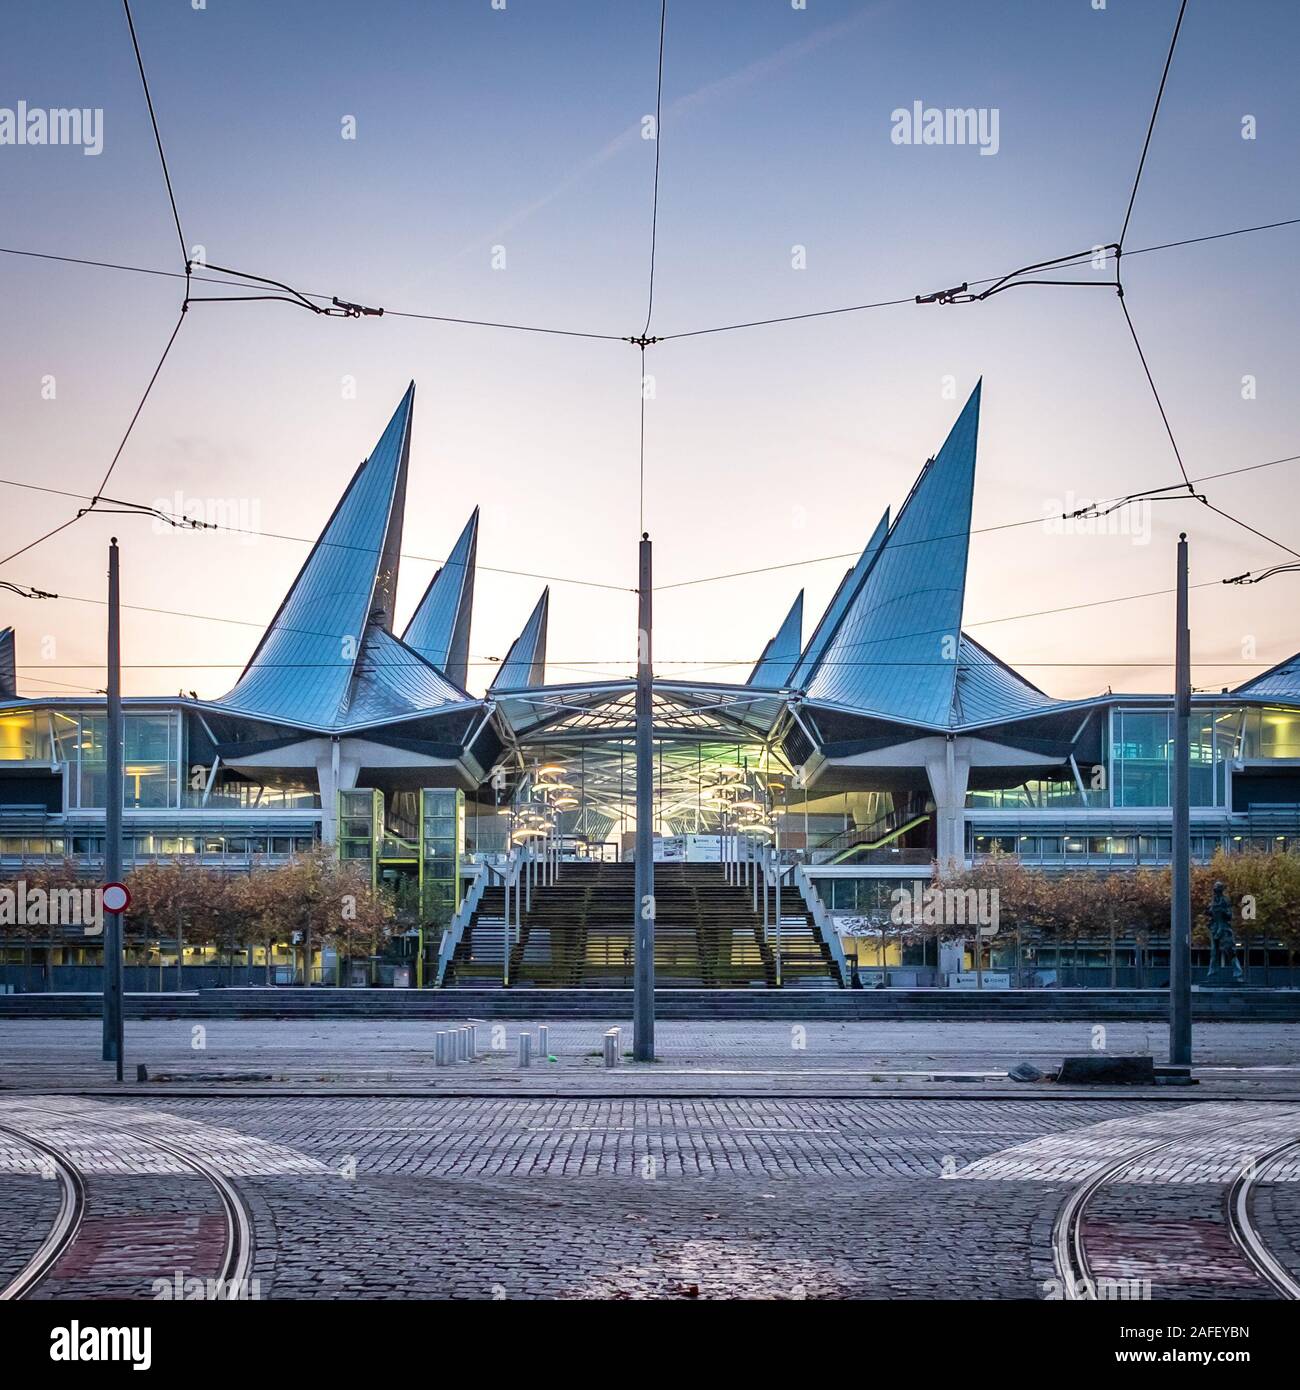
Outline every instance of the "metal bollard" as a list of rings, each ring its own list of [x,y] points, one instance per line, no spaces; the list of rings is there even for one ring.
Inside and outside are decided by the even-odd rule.
[[[526,1032],[521,1032],[518,1041],[518,1064],[522,1069],[531,1066],[532,1050],[532,1035]]]
[[[549,1055],[548,1027],[545,1025],[538,1026],[538,1048],[539,1058],[544,1061]]]
[[[438,1031],[435,1035],[435,1066],[447,1066],[448,1056],[447,1035],[445,1031]]]
[[[457,1028],[452,1034],[454,1049],[454,1059],[458,1061],[467,1060],[467,1050],[465,1033],[463,1028]]]
[[[469,1053],[470,1060],[477,1060],[478,1054],[477,1031],[477,1025],[470,1024],[467,1029]]]
[[[620,1029],[612,1028],[605,1033],[603,1041],[604,1059],[604,1066],[609,1069],[618,1065],[619,1057]]]

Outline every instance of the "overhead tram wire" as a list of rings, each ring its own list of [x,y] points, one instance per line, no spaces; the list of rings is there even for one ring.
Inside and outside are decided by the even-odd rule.
[[[666,0],[661,0],[661,15],[658,72],[658,85],[656,105],[656,145],[653,204],[652,209],[650,284],[648,299],[648,310],[645,330],[642,335],[643,340],[647,339],[653,308],[654,268],[657,233],[657,208],[660,153],[658,143],[661,133],[658,128],[661,109],[665,21],[666,17]],[[486,327],[537,333],[550,333],[558,335],[615,341],[638,341],[634,339],[625,339],[613,334],[602,334],[560,329],[543,326],[516,324],[505,322],[480,320],[393,310],[388,313],[393,316]],[[881,308],[914,301],[914,299],[881,300],[871,304],[844,306],[838,308],[756,320],[675,334],[665,337],[684,337],[697,336],[704,333],[733,331],[745,328],[785,322],[793,322],[805,319],[826,317],[839,314],[852,313],[875,308]],[[153,103],[130,13],[128,0],[123,0],[130,28],[135,53],[146,98],[175,223],[183,254],[185,253],[185,244],[169,170]],[[1161,100],[1166,83],[1186,4],[1183,0],[1180,10],[1145,139],[1137,173],[1131,193],[1119,245],[1121,247],[1128,226],[1151,140]],[[328,300],[332,306],[345,312],[352,311],[353,315],[364,312],[382,313],[383,311],[365,311],[362,306],[350,304],[335,297],[313,294],[304,294],[280,282],[267,282],[264,277],[251,276],[241,272],[227,270],[221,267],[210,267],[227,274],[241,277],[234,282],[213,280],[207,276],[193,277],[216,284],[248,288],[242,281],[251,280],[264,284],[270,283],[286,290],[293,298],[291,302],[300,303],[310,299]],[[1172,241],[1130,251],[1125,254],[1138,255],[1213,240],[1281,227],[1290,226],[1300,223],[1300,218],[1288,219],[1201,236]],[[137,267],[70,257],[56,256],[47,253],[26,251],[13,248],[0,248],[0,252],[16,255],[25,255],[69,263],[141,273],[179,277],[176,273],[143,267]],[[1054,262],[1044,262],[1035,267],[1030,267],[998,277],[989,277],[985,280],[970,282],[979,285],[988,284],[996,287],[988,293],[996,293],[1002,288],[1014,287],[1014,283],[1030,283],[1016,278],[1031,270],[1052,267],[1063,270],[1069,263],[1076,262],[1089,253],[1076,253],[1076,256],[1059,258]],[[1278,546],[1292,554],[1296,553],[1286,546],[1218,508],[1210,506],[1212,510],[1248,530],[1258,537]],[[644,498],[644,388],[641,403],[642,420],[640,448],[641,460],[640,465],[641,477],[642,513]],[[591,581],[579,581],[559,579],[556,582],[588,583],[595,587],[623,590],[624,586],[595,584]],[[1130,319],[1129,326],[1145,368],[1145,358]],[[33,543],[34,545],[72,524],[67,522]],[[1182,460],[1171,431],[1168,432],[1181,468]],[[1168,421],[1157,393],[1157,400],[1168,431]],[[187,260],[185,278],[188,282],[191,277],[191,267]],[[136,504],[124,504],[131,509],[152,510]],[[285,536],[284,539],[307,542],[307,538]],[[119,452],[105,477],[106,482],[121,451],[120,445]],[[1033,524],[1043,518],[1035,518],[1033,522],[1011,523],[1007,525]],[[641,341],[639,345],[644,359],[646,341]],[[155,512],[165,521],[176,522],[164,514]],[[313,312],[330,313],[328,309],[313,308]],[[173,330],[173,336],[164,352],[165,357],[177,330]],[[1068,283],[1061,281],[1042,281],[1047,284]],[[658,342],[667,339],[657,338],[649,341]],[[30,546],[21,551],[15,552],[15,556],[24,552]],[[523,573],[515,571],[499,571],[505,573]],[[92,501],[92,506],[100,499],[95,497]],[[485,570],[492,570],[490,566],[481,566]],[[685,583],[707,582],[703,581],[685,581]],[[1004,527],[983,528],[996,530]],[[776,566],[770,568],[783,568],[788,566]],[[227,296],[227,298],[237,298],[240,296]],[[679,587],[682,585],[672,585],[667,587]],[[1150,381],[1154,392],[1154,382]],[[798,564],[813,562],[794,562]],[[260,298],[264,296],[246,296]],[[1162,493],[1168,489],[1159,489]],[[1265,464],[1254,467],[1269,466]],[[1149,369],[1147,373],[1150,382]],[[722,578],[731,576],[716,576]]]
[[[169,168],[148,80],[128,0],[123,0],[123,7],[159,157],[184,267],[186,293],[175,325],[98,487],[89,500],[89,506],[80,510],[76,515],[30,542],[0,559],[0,565],[6,564],[64,531],[98,507],[103,491],[116,467],[180,330],[187,309],[191,266]],[[162,516],[155,508],[129,506],[124,509]]]
[[[1118,242],[1121,252],[1125,239],[1161,104],[1188,0],[1181,0],[1180,6],[1170,43],[1138,164]]]
[[[645,323],[639,337],[626,339],[639,349],[638,525],[638,534],[645,535],[645,423],[646,381],[645,358],[646,348],[661,339],[650,337],[650,328],[653,315],[657,245],[657,224],[662,126],[662,99],[667,0],[661,0],[661,11],[659,28],[654,137],[655,149],[653,174],[647,304]]]
[[[1187,6],[1187,0],[1181,0],[1178,13],[1143,144],[1119,239],[1118,255],[1123,255],[1123,247],[1132,214]],[[1120,287],[1119,296],[1126,322],[1188,492],[1194,495],[1194,487],[1190,480],[1164,405]],[[1261,531],[1201,495],[1196,499],[1216,514],[1299,559],[1300,553],[1292,547]]]
[[[916,303],[915,294],[900,297],[743,321],[659,335],[655,341],[660,342],[856,313]],[[384,317],[612,342],[633,342],[627,335],[439,314],[385,307]],[[183,272],[14,247],[0,246],[0,254],[105,270],[167,278],[187,279]],[[1128,258],[1255,233],[1300,225],[1300,216],[1159,243],[1123,251]],[[249,288],[248,283],[201,274],[196,269],[189,278],[195,283],[205,283],[232,288]],[[1007,272],[968,281],[969,288],[994,284],[1016,273]],[[331,304],[333,296],[317,292],[292,290],[295,295]]]
[[[855,560],[860,557],[860,550],[830,554],[689,579],[656,586],[657,591],[669,590],[836,561]],[[991,533],[1034,525],[1043,525],[1059,518],[1041,514],[1037,517],[942,533],[889,543],[897,548]],[[1257,471],[1267,468],[1300,461],[1300,453],[1220,472],[1192,480],[1195,484]],[[1095,504],[1096,515],[1103,515],[1121,505],[1135,501],[1148,499],[1149,493],[1142,493]],[[1071,519],[1077,513],[1067,513],[1060,516],[1061,520]],[[1270,541],[1286,550],[1279,542]]]
[[[169,169],[152,97],[130,8],[129,0],[122,0],[139,73],[150,118],[178,238],[182,261],[188,265],[189,254],[182,227]]]
[[[247,527],[233,526],[218,522],[198,522],[183,515],[178,517],[139,503],[104,496],[100,499],[136,511],[150,511],[161,520],[181,529],[205,529],[229,534],[279,540],[300,544],[317,545],[332,549],[353,550],[371,553],[372,548],[344,542],[333,541]],[[494,566],[477,563],[476,569],[484,572],[625,593],[636,591],[626,585]],[[0,477],[0,485],[89,501],[89,495]],[[442,566],[449,560],[402,550],[399,558]]]
[[[5,565],[73,525],[96,510],[106,510],[98,506],[103,499],[103,489],[111,477],[129,440],[184,321],[185,311],[183,307],[161,355],[137,404],[124,433],[95,493],[86,498],[89,505],[82,508],[72,517],[16,550],[0,558],[0,566]],[[124,504],[124,510],[154,515],[173,525],[182,525],[154,508],[138,504]],[[54,492],[60,491],[53,489],[39,489]]]
[[[856,551],[804,559],[658,586],[661,590],[677,588],[828,562],[859,558]],[[966,626],[984,626],[1158,596],[1174,592],[1170,589],[1143,592],[967,623]],[[262,628],[264,621],[142,605],[122,604],[123,608],[144,613]],[[476,568],[488,572],[622,592],[632,591],[621,585],[480,565]],[[894,541],[895,546],[920,544],[1043,523],[1051,518],[1040,517],[972,529],[968,533],[952,532],[910,541]],[[1252,472],[1300,460],[1299,454],[1223,471],[1194,480],[1198,483]],[[248,535],[311,544],[309,538],[213,523],[212,529],[233,534]],[[0,477],[0,484],[84,500],[86,495]],[[34,596],[60,598],[68,601],[103,605],[104,600],[64,594],[46,594],[36,589]],[[402,551],[402,558],[443,565],[447,561]],[[1225,580],[1204,581],[1193,589],[1232,581]],[[362,547],[339,545],[343,549],[366,549]]]

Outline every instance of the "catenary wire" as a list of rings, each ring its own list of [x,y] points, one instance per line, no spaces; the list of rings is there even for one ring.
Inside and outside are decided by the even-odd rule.
[[[128,0],[122,0],[137,64],[147,105],[180,247],[182,260],[188,263],[189,257],[161,135]]]

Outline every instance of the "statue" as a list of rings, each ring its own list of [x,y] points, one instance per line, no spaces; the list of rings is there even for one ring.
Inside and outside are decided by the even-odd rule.
[[[1235,956],[1236,943],[1232,926],[1233,905],[1222,881],[1215,881],[1213,898],[1208,910],[1208,916],[1211,941],[1211,954],[1210,967],[1206,977],[1206,984],[1240,984],[1242,980],[1242,968]]]

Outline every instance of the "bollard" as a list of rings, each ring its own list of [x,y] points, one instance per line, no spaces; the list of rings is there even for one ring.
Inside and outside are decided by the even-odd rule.
[[[548,1035],[549,1031],[547,1025],[540,1025],[538,1028],[538,1048],[539,1058],[544,1061],[549,1055],[549,1039]]]
[[[478,1053],[477,1034],[477,1025],[470,1024],[467,1029],[468,1038],[469,1056],[470,1060],[477,1060]]]
[[[604,1067],[609,1068],[617,1066],[619,1061],[619,1052],[620,1032],[618,1028],[612,1028],[605,1033],[603,1041],[604,1057]]]
[[[447,1034],[443,1031],[437,1031],[435,1035],[435,1066],[443,1066],[447,1064]]]
[[[532,1046],[532,1035],[526,1032],[521,1032],[518,1041],[518,1064],[522,1069],[531,1066]]]

